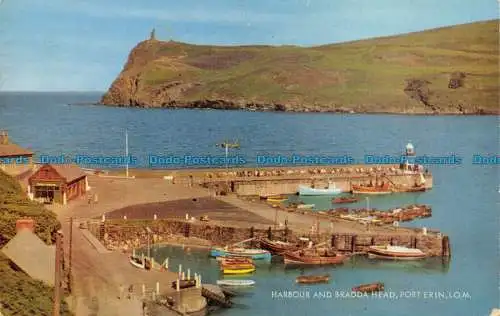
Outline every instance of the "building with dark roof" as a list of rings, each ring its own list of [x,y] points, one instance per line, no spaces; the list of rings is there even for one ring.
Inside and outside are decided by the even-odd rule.
[[[74,164],[44,164],[28,178],[28,194],[32,195],[35,200],[41,200],[47,203],[54,203],[65,204],[69,201],[85,195],[88,189],[88,181],[87,176],[80,167]]]
[[[33,152],[9,141],[9,137],[7,131],[3,130],[0,130],[0,168],[9,174],[14,176],[27,171],[32,168],[33,164]]]

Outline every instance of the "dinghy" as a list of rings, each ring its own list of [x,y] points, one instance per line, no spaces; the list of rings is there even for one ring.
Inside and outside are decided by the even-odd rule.
[[[332,195],[337,195],[342,193],[342,190],[336,187],[337,186],[333,183],[334,184],[329,184],[328,188],[324,189],[318,189],[302,185],[299,185],[299,195],[306,196],[311,196]]]
[[[218,280],[217,283],[217,285],[228,286],[251,286],[255,284],[255,281],[253,280]]]

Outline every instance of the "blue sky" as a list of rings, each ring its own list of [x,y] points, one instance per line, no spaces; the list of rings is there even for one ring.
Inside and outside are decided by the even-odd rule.
[[[120,71],[131,48],[147,37],[154,26],[159,39],[208,44],[232,45],[239,44],[276,44],[313,45],[331,43],[417,31],[430,28],[498,18],[498,5],[496,0],[304,0],[176,0],[0,0],[0,90],[47,91],[105,91]]]

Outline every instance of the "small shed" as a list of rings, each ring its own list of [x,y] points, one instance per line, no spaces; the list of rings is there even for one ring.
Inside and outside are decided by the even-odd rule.
[[[28,182],[29,183],[28,192],[33,195],[34,199],[41,199],[45,202],[52,203],[67,204],[68,201],[84,195],[89,190],[87,176],[81,168],[74,164],[44,164],[34,173],[29,177]]]

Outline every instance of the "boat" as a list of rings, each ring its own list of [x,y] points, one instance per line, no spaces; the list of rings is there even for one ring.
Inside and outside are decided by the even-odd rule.
[[[334,195],[341,194],[342,190],[336,187],[337,186],[333,183],[334,184],[329,184],[328,188],[324,189],[318,189],[307,186],[301,185],[299,185],[299,195],[306,196],[313,196],[330,195]]]
[[[253,280],[217,280],[217,285],[228,286],[251,286],[255,284],[255,281]]]
[[[275,254],[280,254],[286,251],[295,251],[300,249],[301,247],[300,245],[287,242],[278,241],[274,241],[267,239],[263,239],[265,238],[259,240],[260,246],[261,247]]]
[[[225,257],[230,256],[251,258],[255,260],[271,260],[271,254],[269,251],[261,249],[257,249],[235,248],[231,248],[213,247],[210,252],[211,257]]]
[[[363,284],[352,288],[352,291],[355,292],[371,293],[374,292],[384,291],[384,284],[380,282],[375,282],[377,283]]]
[[[145,257],[130,256],[130,261],[129,261],[134,267],[142,269],[149,270],[151,269],[151,263],[149,259]]]
[[[226,264],[221,264],[220,267],[224,269],[246,269],[255,268],[255,265],[252,263],[230,263]]]
[[[271,197],[267,197],[266,201],[272,203],[281,203],[289,199],[285,196],[269,196]]]
[[[298,206],[297,204],[297,209],[311,209],[315,207],[315,204],[299,204]]]
[[[358,199],[354,197],[340,197],[338,198],[332,199],[332,203],[337,204],[355,203],[356,201],[357,203]]]
[[[414,186],[416,187],[412,187],[405,190],[405,192],[425,192],[426,190],[425,186]]]
[[[311,284],[324,283],[328,283],[329,281],[329,275],[311,275],[307,276],[300,276],[296,278],[296,283],[303,284]]]
[[[179,288],[182,289],[193,287],[196,285],[196,281],[194,280],[180,280],[179,283]],[[173,281],[172,284],[172,288],[175,289],[176,289],[177,285],[177,281]]]
[[[378,195],[391,194],[393,193],[393,191],[390,187],[390,183],[385,183],[385,184],[378,186],[371,186],[373,185],[366,186],[356,185],[352,185],[352,194]]]
[[[289,251],[283,252],[284,261],[285,265],[291,265],[295,264],[302,265],[323,265],[340,264],[344,262],[348,257],[344,255],[335,253],[331,254],[327,252],[323,254],[316,253],[314,254],[307,254],[302,250],[293,252]]]
[[[221,264],[225,264],[244,263],[253,263],[253,261],[251,258],[243,257],[217,257],[217,261],[221,263]]]
[[[226,267],[221,267],[221,271],[225,274],[248,274],[253,272],[256,270],[255,267],[249,268],[243,268],[245,269]]]
[[[414,248],[410,248],[399,246],[392,246],[389,245],[385,246],[370,246],[368,252],[369,257],[374,258],[388,259],[403,260],[408,260],[421,259],[426,257],[425,253],[419,249]]]

